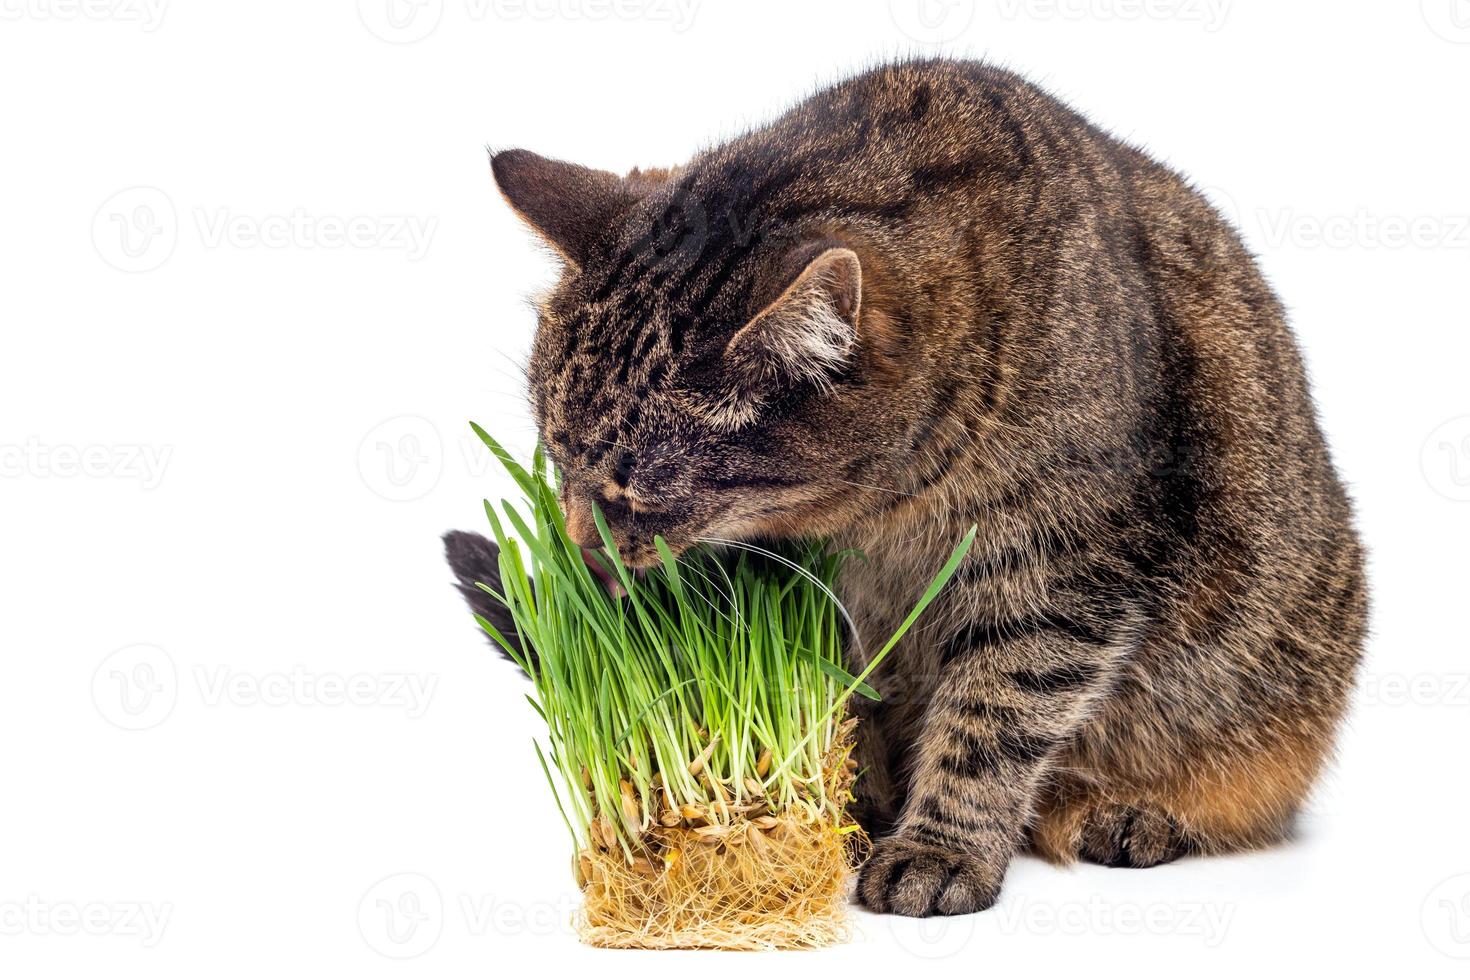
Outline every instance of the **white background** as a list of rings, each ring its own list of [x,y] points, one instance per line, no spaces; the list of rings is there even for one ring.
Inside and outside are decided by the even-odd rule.
[[[1463,0],[1285,3],[1262,0],[944,0],[814,4],[703,0],[433,0],[349,3],[0,0],[0,270],[4,374],[0,386],[0,735],[0,972],[7,976],[190,977],[204,975],[492,976],[571,969],[601,976],[754,969],[768,975],[875,975],[889,969],[1000,975],[1124,965],[1132,975],[1227,976],[1307,965],[1404,976],[1462,975],[1470,954],[1465,556],[1470,547],[1470,356],[1464,288],[1470,257],[1465,95],[1470,89],[1470,4]],[[985,55],[1028,73],[1109,127],[1186,171],[1233,215],[1293,314],[1338,463],[1355,495],[1372,557],[1375,630],[1358,705],[1297,842],[1263,853],[1135,872],[1017,860],[996,910],[928,925],[859,914],[855,943],[809,956],[623,955],[582,949],[566,927],[572,896],[567,843],[529,745],[537,728],[512,669],[489,653],[448,584],[438,533],[482,524],[479,499],[509,493],[464,425],[473,417],[522,450],[531,442],[520,368],[533,323],[524,298],[553,268],[492,190],[483,145],[524,147],[613,169],[672,163],[874,59],[907,52]]]

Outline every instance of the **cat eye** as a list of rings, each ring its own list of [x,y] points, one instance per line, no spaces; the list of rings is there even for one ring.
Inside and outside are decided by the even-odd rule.
[[[630,451],[624,450],[618,456],[614,464],[612,478],[618,487],[626,488],[631,479],[636,459]]]

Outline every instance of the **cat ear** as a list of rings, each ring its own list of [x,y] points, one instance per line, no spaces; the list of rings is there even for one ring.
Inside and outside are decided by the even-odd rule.
[[[815,257],[784,291],[733,336],[727,348],[727,363],[765,382],[780,381],[829,385],[834,374],[846,366],[855,346],[861,299],[861,264],[855,252],[845,248],[830,248]]]
[[[719,415],[730,426],[749,422],[768,398],[784,387],[804,383],[830,388],[835,375],[849,365],[856,344],[861,302],[862,268],[856,253],[846,248],[829,248],[814,258],[785,290],[732,337],[726,349],[726,365],[734,384],[721,400]]]
[[[627,179],[610,172],[546,158],[524,149],[513,149],[492,154],[491,167],[498,189],[517,214],[573,265],[584,265],[590,248],[613,220],[658,184],[647,175],[636,172]]]

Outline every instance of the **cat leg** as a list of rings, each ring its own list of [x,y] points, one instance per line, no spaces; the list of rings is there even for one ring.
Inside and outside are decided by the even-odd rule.
[[[1077,732],[1091,704],[1107,690],[1112,671],[1125,649],[1119,638],[1129,633],[1054,613],[1001,622],[977,621],[960,630],[945,647],[939,677],[914,754],[908,797],[894,835],[878,840],[859,877],[858,896],[871,910],[914,916],[969,913],[990,907],[998,896],[1007,866],[1023,839],[1053,755]]]
[[[1189,852],[1191,843],[1176,819],[1165,811],[1155,807],[1113,803],[1103,803],[1090,810],[1082,829],[1079,844],[1079,856],[1086,860],[1111,867],[1146,868],[1169,862]]]
[[[1087,787],[1060,781],[1044,795],[1031,834],[1032,850],[1056,864],[1080,859],[1115,867],[1148,868],[1188,854],[1218,854],[1270,846],[1289,836],[1295,817],[1323,763],[1331,733],[1326,731],[1313,736],[1261,737],[1249,753],[1221,750],[1166,768],[1145,788],[1103,776]]]

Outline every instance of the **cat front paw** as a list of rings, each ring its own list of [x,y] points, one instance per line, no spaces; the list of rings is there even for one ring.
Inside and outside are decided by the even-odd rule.
[[[936,846],[898,835],[878,840],[859,874],[857,896],[871,911],[915,917],[968,914],[992,907],[999,894],[1005,867],[994,867],[979,856],[963,851]]]

